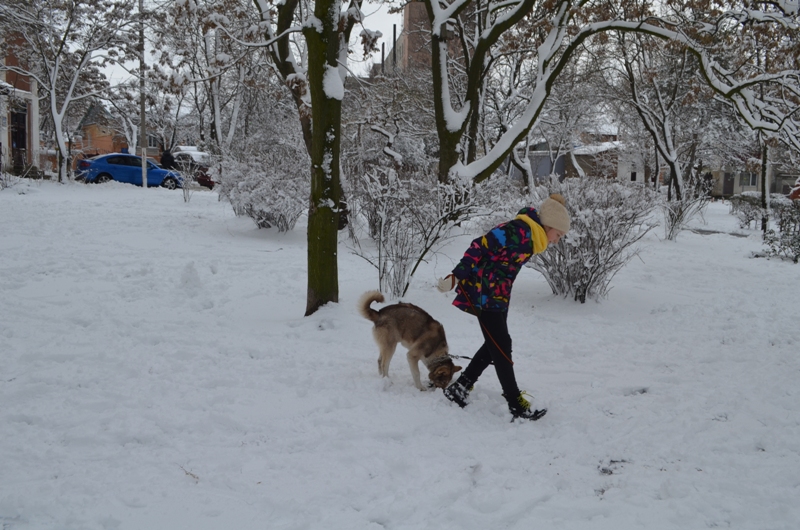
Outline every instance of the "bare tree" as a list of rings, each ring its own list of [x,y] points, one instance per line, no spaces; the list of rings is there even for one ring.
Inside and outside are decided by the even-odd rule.
[[[176,94],[163,90],[162,84],[156,83],[151,79],[147,86],[145,97],[147,119],[145,124],[149,135],[157,138],[160,144],[166,148],[172,147],[175,141],[182,108],[182,94]],[[116,132],[125,137],[130,152],[136,153],[140,134],[139,95],[138,81],[134,80],[116,85],[103,95],[102,100],[108,107],[110,113],[113,118],[113,125]]]

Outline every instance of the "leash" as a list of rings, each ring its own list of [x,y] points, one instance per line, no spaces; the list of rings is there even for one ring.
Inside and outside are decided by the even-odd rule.
[[[465,288],[462,286],[462,293],[472,309],[475,313],[484,332],[490,339],[497,349],[509,363],[513,366],[514,364],[510,357],[506,354],[493,337],[486,327],[480,320],[480,311],[476,309],[470,298],[467,293]],[[459,284],[463,283],[459,279]]]

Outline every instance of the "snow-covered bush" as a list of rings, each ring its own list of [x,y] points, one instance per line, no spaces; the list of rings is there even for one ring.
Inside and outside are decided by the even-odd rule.
[[[771,215],[775,222],[779,231],[783,233],[786,232],[795,232],[800,231],[800,201],[793,201],[782,195],[771,195],[770,201],[771,211]]]
[[[736,215],[739,220],[739,228],[750,228],[752,224],[756,228],[758,221],[764,217],[764,209],[755,204],[747,202],[742,202],[739,207]]]
[[[351,91],[345,101],[342,141],[342,186],[347,200],[350,236],[355,252],[378,269],[379,289],[396,297],[403,296],[417,267],[448,235],[453,226],[471,214],[474,195],[469,184],[438,184],[436,168],[438,147],[432,110],[429,97],[432,81],[428,73],[415,71],[397,75],[379,76]],[[368,237],[372,242],[362,243]]]
[[[0,172],[0,190],[10,187],[17,183],[20,178],[7,172]]]
[[[533,204],[539,204],[552,193],[559,193],[566,198],[566,205],[572,219],[570,232],[556,245],[550,245],[544,253],[535,256],[528,264],[543,274],[554,293],[572,297],[583,304],[587,298],[596,299],[607,295],[612,278],[639,252],[635,244],[653,227],[645,222],[657,204],[652,189],[639,185],[633,185],[597,178],[568,178],[560,182],[553,178],[532,190]]]
[[[661,206],[664,215],[666,236],[669,241],[674,241],[682,230],[686,228],[687,224],[693,219],[698,216],[702,216],[706,207],[711,200],[709,192],[711,185],[702,179],[697,179],[692,183],[688,182],[681,199],[677,199],[669,201],[663,202]]]
[[[259,228],[269,228],[274,226],[281,232],[292,230],[298,220],[308,207],[308,198],[310,182],[308,157],[304,151],[297,147],[284,145],[273,145],[255,157],[242,160],[226,159],[221,170],[217,169],[216,179],[218,183],[219,195],[228,199],[237,215],[250,217]]]
[[[360,218],[366,226],[367,235],[374,241],[374,247],[361,245],[356,238],[356,253],[373,265],[378,271],[379,289],[395,298],[402,297],[408,289],[411,278],[419,265],[434,248],[448,237],[453,227],[473,214],[475,207],[467,187],[456,184],[439,184],[433,171],[427,172],[421,171],[401,178],[394,169],[374,167],[353,190],[351,216],[355,219]],[[358,225],[351,222],[350,227]]]
[[[668,240],[674,241],[682,230],[686,228],[688,222],[697,216],[702,214],[707,205],[710,201],[710,197],[705,195],[695,197],[689,196],[685,196],[678,200],[667,201],[661,204],[662,210],[664,215],[666,236]]]
[[[731,206],[731,213],[735,215],[739,220],[740,228],[749,228],[751,224],[756,224],[764,215],[764,211],[761,205],[761,198],[759,192],[745,192],[741,194],[732,196],[730,200]]]
[[[474,190],[474,200],[476,207],[481,213],[480,217],[469,219],[478,226],[478,232],[485,233],[498,225],[514,218],[523,207],[536,206],[528,192],[527,188],[522,181],[509,177],[495,177],[490,180],[484,182]]]
[[[777,233],[773,230],[769,228],[764,235],[764,244],[768,247],[767,254],[771,256],[785,257],[797,264],[800,259],[800,231],[789,231]]]
[[[769,209],[766,216],[762,204],[761,192],[746,192],[731,197],[731,214],[738,216],[740,228],[748,228],[753,223],[757,224],[764,217],[772,218],[777,225],[778,232],[795,231],[800,218],[798,212],[800,205],[789,199],[785,195],[771,193],[769,197]]]
[[[796,263],[800,260],[800,201],[793,201],[781,196],[771,198],[772,215],[779,232],[769,229],[764,235],[764,244],[768,247],[767,254],[773,256],[786,257]]]

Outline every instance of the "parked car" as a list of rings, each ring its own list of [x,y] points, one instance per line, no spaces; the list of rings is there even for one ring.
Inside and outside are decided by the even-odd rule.
[[[192,146],[177,146],[173,151],[173,158],[178,169],[184,176],[189,175],[196,183],[209,189],[213,189],[215,183],[208,173],[208,170],[211,164],[211,156],[207,153],[197,150]]]
[[[800,200],[800,178],[798,178],[789,194],[789,199],[794,200]]]
[[[79,161],[77,169],[77,178],[88,182],[100,183],[112,180],[142,186],[142,162],[140,156],[118,153],[110,154],[97,156]],[[159,167],[155,163],[148,160],[147,167],[147,183],[148,187],[162,186],[169,189],[174,189],[183,186],[183,178],[178,172],[165,170]]]

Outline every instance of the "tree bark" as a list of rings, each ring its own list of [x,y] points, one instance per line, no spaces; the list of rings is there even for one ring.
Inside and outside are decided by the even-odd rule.
[[[440,67],[437,72],[434,65],[433,77],[434,106],[436,121],[437,134],[439,142],[438,182],[443,183],[448,183],[451,168],[459,161],[459,144],[464,131],[463,127],[454,131],[449,129],[443,94],[447,89],[447,79],[442,77],[446,75],[447,61],[446,57],[447,51],[446,42],[438,35],[432,34],[432,63]]]
[[[339,207],[341,196],[340,169],[341,101],[325,87],[331,76],[338,76],[340,41],[340,36],[338,28],[339,2],[334,0],[318,0],[315,4],[315,15],[322,23],[321,31],[314,27],[308,27],[304,29],[308,50],[308,76],[311,101],[311,185],[307,235],[308,243],[308,280],[306,316],[310,315],[328,302],[338,302],[338,270],[337,247],[338,241]]]
[[[762,233],[766,234],[768,223],[768,205],[767,196],[768,192],[767,171],[769,152],[768,154],[769,147],[766,139],[762,139],[762,153],[761,176],[761,206],[762,210],[761,227]]]

